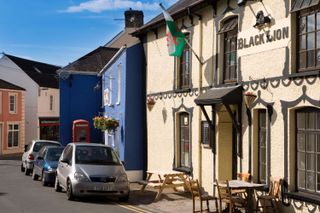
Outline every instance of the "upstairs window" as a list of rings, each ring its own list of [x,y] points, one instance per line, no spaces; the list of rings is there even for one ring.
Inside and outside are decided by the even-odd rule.
[[[17,95],[15,94],[9,94],[9,113],[12,114],[16,114],[17,112]]]
[[[298,25],[297,29],[298,33],[297,37],[298,47],[298,72],[305,71],[309,71],[314,70],[320,68],[320,9],[310,8],[309,9],[303,10],[298,13],[298,22],[297,20]]]
[[[121,92],[121,76],[122,64],[120,63],[117,68],[118,73],[117,84],[117,104],[120,104]]]
[[[223,83],[232,83],[237,81],[237,43],[238,23],[238,19],[236,18],[231,18],[224,22],[224,23],[219,32],[223,37],[223,75]]]
[[[54,106],[53,108],[54,104],[54,99],[53,95],[50,95],[49,109],[51,111],[53,111]]]
[[[184,48],[184,50],[181,57],[176,57],[176,61],[177,79],[177,89],[190,89],[191,87],[191,51],[189,45],[186,44]],[[190,34],[186,32],[185,36],[189,43],[190,43]]]

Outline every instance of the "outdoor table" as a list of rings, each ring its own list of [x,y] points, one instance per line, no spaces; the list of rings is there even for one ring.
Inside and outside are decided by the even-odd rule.
[[[265,185],[266,184],[261,184],[249,182],[244,181],[240,180],[229,180],[229,187],[231,190],[234,189],[245,189],[247,194],[247,212],[254,212],[254,198],[253,200],[254,189],[258,189],[264,187]],[[227,184],[221,184],[222,187],[227,187]]]
[[[187,180],[184,173],[183,172],[173,171],[164,171],[162,170],[158,171],[155,170],[151,171],[147,171],[147,177],[146,181],[139,181],[142,185],[141,189],[139,190],[143,191],[148,186],[158,189],[157,195],[156,196],[155,201],[159,200],[162,193],[165,188],[173,188],[177,192],[176,187],[184,187],[185,190],[189,188]],[[156,176],[155,180],[150,178],[153,177]]]

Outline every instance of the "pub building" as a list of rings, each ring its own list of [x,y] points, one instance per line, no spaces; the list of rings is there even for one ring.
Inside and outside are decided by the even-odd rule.
[[[166,30],[163,15],[160,14],[137,30],[134,35],[140,38],[144,45],[146,61],[146,96],[156,101],[147,111],[147,154],[148,170],[172,170],[181,171],[199,181],[206,191],[217,196],[215,180],[237,179],[237,173],[250,173],[252,182],[265,184],[267,188],[271,185],[271,177],[282,177],[282,195],[277,204],[279,212],[319,212],[320,196],[320,48],[320,0],[205,0],[181,0],[167,9],[178,27],[185,35],[190,45],[186,45],[182,57],[170,57],[167,52]]]

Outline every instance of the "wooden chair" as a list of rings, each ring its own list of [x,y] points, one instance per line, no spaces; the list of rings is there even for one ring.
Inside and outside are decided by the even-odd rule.
[[[223,182],[216,180],[216,184],[218,191],[219,196],[220,212],[222,212],[222,202],[226,203],[227,206],[228,204],[229,211],[230,213],[234,212],[235,209],[238,208],[246,209],[247,203],[246,205],[246,200],[240,196],[233,194],[232,193],[231,189],[230,189],[228,180],[227,180]],[[221,185],[221,184],[226,185],[226,187]]]
[[[206,210],[209,212],[210,212],[209,206],[209,202],[210,200],[214,200],[215,202],[216,211],[214,212],[218,212],[218,198],[209,195],[202,190],[197,179],[195,180],[193,180],[189,179],[189,183],[190,189],[192,195],[193,205],[193,212],[202,212]],[[195,208],[195,200],[198,198],[200,202],[200,211],[196,211]],[[205,200],[207,207],[206,209],[203,209],[203,205],[202,204]]]
[[[270,177],[270,183],[269,190],[267,194],[259,195],[257,197],[257,204],[256,211],[260,211],[261,207],[263,210],[263,212],[270,212],[269,208],[271,208],[273,212],[277,212],[276,205],[276,201],[278,201],[280,197],[280,190],[282,179],[280,178]]]

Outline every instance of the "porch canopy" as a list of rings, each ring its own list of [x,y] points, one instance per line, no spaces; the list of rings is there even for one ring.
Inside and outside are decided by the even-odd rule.
[[[199,95],[194,101],[201,109],[209,125],[213,134],[215,131],[215,127],[216,123],[215,116],[215,104],[223,104],[225,107],[232,121],[234,127],[237,132],[238,150],[238,155],[241,156],[242,151],[241,146],[242,148],[241,129],[241,113],[242,97],[242,93],[243,89],[241,85],[226,87],[217,88],[213,88],[209,90],[205,93]],[[205,106],[211,106],[212,115],[212,119],[211,121],[206,110]],[[237,116],[233,115],[230,105],[237,105]],[[215,152],[215,137],[211,137],[211,144],[214,154]]]
[[[217,88],[213,88],[202,94],[197,98],[194,100],[196,104],[200,106],[203,105],[223,104],[240,104],[242,101],[242,86],[238,85],[237,86],[227,87]]]

